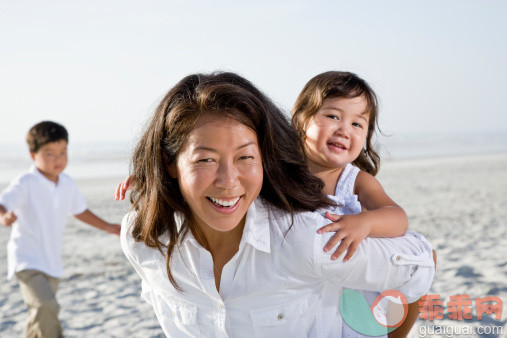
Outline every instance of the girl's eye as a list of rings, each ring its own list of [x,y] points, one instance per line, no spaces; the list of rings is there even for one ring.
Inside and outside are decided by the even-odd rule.
[[[359,123],[354,122],[354,123],[351,124],[356,127],[363,128],[361,124]]]
[[[339,117],[335,115],[328,115],[325,117],[331,118],[329,119],[339,120]]]

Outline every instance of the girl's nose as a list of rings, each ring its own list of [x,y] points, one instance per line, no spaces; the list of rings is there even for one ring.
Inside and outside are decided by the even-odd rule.
[[[350,133],[350,130],[348,126],[344,123],[340,123],[334,133],[335,136],[339,136],[348,138]]]
[[[217,174],[216,185],[217,187],[225,189],[232,189],[236,187],[239,181],[238,178],[238,172],[236,167],[231,163],[223,163],[219,165]]]

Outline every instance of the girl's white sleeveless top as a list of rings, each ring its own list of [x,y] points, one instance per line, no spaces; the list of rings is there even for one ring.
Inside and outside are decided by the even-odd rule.
[[[360,169],[356,167],[349,163],[345,167],[342,172],[337,183],[335,191],[335,197],[337,201],[344,205],[348,212],[345,214],[357,214],[361,212],[361,205],[358,199],[358,196],[354,194],[354,189],[355,181],[360,170]]]
[[[355,181],[360,170],[360,169],[349,163],[344,168],[340,176],[336,186],[334,200],[344,206],[344,214],[357,214],[361,212],[361,205],[358,199],[358,196],[354,194],[354,189]],[[342,338],[351,338],[368,337],[357,332],[348,326],[344,320],[342,328]],[[370,306],[379,294],[378,292],[358,290],[364,296]],[[384,338],[388,336],[380,336]]]

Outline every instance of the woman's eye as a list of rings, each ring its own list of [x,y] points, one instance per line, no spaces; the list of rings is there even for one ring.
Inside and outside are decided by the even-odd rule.
[[[242,156],[238,159],[243,160],[253,159],[253,156],[247,155],[243,156]]]
[[[204,158],[206,159],[201,159],[196,162],[200,163],[209,163],[213,161],[213,159],[209,158]]]

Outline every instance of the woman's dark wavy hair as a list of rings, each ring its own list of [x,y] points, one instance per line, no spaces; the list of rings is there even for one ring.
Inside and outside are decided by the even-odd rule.
[[[353,98],[361,96],[365,98],[367,105],[367,112],[369,115],[369,123],[365,145],[357,159],[352,163],[359,168],[375,176],[378,172],[380,168],[380,158],[378,154],[374,149],[372,143],[372,138],[378,128],[378,103],[377,96],[368,83],[355,74],[349,72],[329,71],[318,75],[311,79],[305,86],[297,99],[292,112],[292,124],[303,141],[306,139],[306,130],[308,122],[317,112],[322,106],[324,99],[329,98]]]
[[[184,78],[169,91],[160,103],[137,145],[132,158],[133,187],[130,199],[136,212],[132,232],[134,239],[158,250],[166,255],[166,264],[169,280],[181,292],[171,272],[170,265],[172,255],[178,243],[192,228],[192,213],[182,196],[176,179],[171,177],[168,171],[169,166],[176,163],[177,157],[199,117],[210,114],[220,117],[231,118],[249,127],[256,133],[262,158],[264,179],[260,195],[263,199],[279,209],[292,213],[298,211],[312,211],[332,204],[322,192],[323,182],[310,173],[304,160],[304,152],[303,143],[289,123],[288,118],[262,93],[249,81],[233,73],[220,73],[190,75]],[[183,226],[178,230],[175,219],[175,213],[184,215]],[[159,239],[162,234],[167,234],[169,240],[165,244]]]

